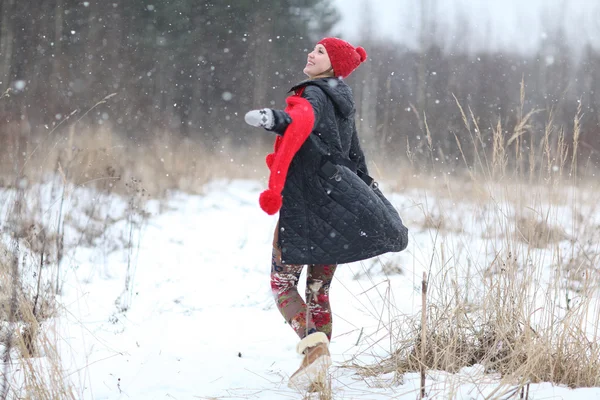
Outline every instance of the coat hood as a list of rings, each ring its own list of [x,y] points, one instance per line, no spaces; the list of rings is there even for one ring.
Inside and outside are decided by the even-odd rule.
[[[293,91],[301,87],[312,85],[317,86],[323,90],[332,101],[337,110],[345,117],[351,116],[355,109],[355,105],[351,88],[341,79],[333,77],[328,77],[326,78],[322,78],[306,80],[295,85],[290,91]]]

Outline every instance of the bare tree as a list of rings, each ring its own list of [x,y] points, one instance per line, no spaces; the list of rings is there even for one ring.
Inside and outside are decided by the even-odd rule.
[[[357,98],[359,102],[358,119],[357,125],[367,149],[371,150],[376,141],[375,140],[377,128],[377,110],[376,112],[377,101],[378,81],[379,77],[376,71],[376,58],[370,58],[357,71],[358,84],[357,87]],[[360,44],[368,50],[373,43],[374,35],[373,29],[374,23],[372,5],[368,0],[362,0],[361,7]]]

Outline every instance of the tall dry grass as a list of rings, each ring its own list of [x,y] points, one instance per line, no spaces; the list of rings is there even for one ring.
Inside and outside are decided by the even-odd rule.
[[[400,376],[407,372],[437,371],[460,372],[463,368],[480,365],[483,371],[497,377],[497,385],[484,396],[488,399],[501,399],[513,395],[528,398],[529,383],[550,382],[571,387],[600,387],[600,304],[599,299],[600,267],[600,215],[595,194],[599,188],[597,182],[580,178],[577,156],[581,110],[574,117],[573,132],[554,126],[551,110],[542,132],[529,122],[537,110],[523,111],[524,86],[522,82],[522,102],[513,131],[508,133],[500,120],[491,130],[491,137],[485,136],[472,112],[456,102],[471,142],[462,144],[456,135],[468,176],[468,181],[445,178],[444,184],[428,188],[428,196],[437,198],[435,209],[422,203],[422,229],[431,232],[430,253],[421,257],[431,261],[422,267],[427,273],[424,312],[410,316],[398,315],[390,322],[391,355],[376,365],[354,364],[366,375],[394,372]],[[455,393],[457,388],[446,388],[447,393]],[[476,386],[484,382],[470,381]]]
[[[237,151],[222,143],[217,150],[207,149],[201,140],[185,139],[166,133],[155,133],[141,141],[126,138],[107,127],[96,129],[86,128],[71,114],[54,127],[37,133],[23,122],[5,126],[0,134],[0,213],[1,217],[0,264],[0,346],[4,361],[0,389],[0,399],[80,399],[84,390],[64,368],[54,318],[58,316],[61,308],[59,301],[66,269],[70,268],[68,255],[80,246],[96,247],[108,252],[119,250],[127,251],[128,260],[122,294],[115,301],[115,314],[127,312],[131,304],[133,283],[136,267],[137,240],[148,216],[143,210],[147,199],[163,199],[174,191],[201,193],[205,184],[213,179],[256,178],[264,174],[264,162],[247,150]],[[115,197],[120,197],[127,205],[122,213],[110,211]],[[126,233],[113,237],[108,237],[120,220],[126,222]],[[85,201],[86,194],[79,191],[88,189],[94,193],[95,202]],[[77,233],[67,241],[65,230]]]
[[[200,193],[204,184],[214,179],[253,179],[265,177],[265,171],[263,159],[266,149],[258,148],[253,150],[237,148],[225,141],[215,149],[209,148],[199,138],[185,138],[165,132],[155,133],[144,139],[129,139],[108,127],[95,129],[74,125],[66,126],[59,132],[33,135],[27,142],[25,148],[20,151],[24,156],[18,160],[19,167],[16,173],[14,158],[6,154],[15,148],[0,145],[0,187],[14,187],[15,173],[31,182],[43,182],[52,174],[60,175],[64,180],[77,186],[83,186],[125,193],[127,183],[133,180],[142,184],[146,193],[154,198],[159,198],[172,191],[183,191],[193,193]]]

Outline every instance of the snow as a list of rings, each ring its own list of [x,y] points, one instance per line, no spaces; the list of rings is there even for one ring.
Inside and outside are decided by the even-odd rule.
[[[150,217],[144,223],[123,219],[111,226],[107,235],[129,237],[133,246],[81,245],[66,255],[64,280],[59,317],[44,324],[56,331],[64,367],[76,390],[78,399],[301,399],[305,395],[287,387],[287,379],[299,365],[301,359],[294,351],[298,339],[274,306],[269,281],[272,236],[277,217],[266,215],[258,206],[258,195],[264,187],[259,181],[212,181],[205,186],[202,195],[172,193],[167,200],[151,200],[144,206]],[[421,379],[415,372],[397,376],[391,373],[369,377],[362,376],[347,364],[369,365],[394,350],[388,333],[394,317],[413,314],[421,308],[421,274],[428,269],[433,244],[430,230],[411,229],[410,245],[407,251],[338,267],[331,289],[334,329],[331,349],[334,365],[331,372],[333,399],[417,399]],[[488,396],[511,393],[512,386],[503,385],[497,376],[484,374],[481,366],[476,365],[452,374],[440,371],[427,371],[428,399],[484,399]],[[530,386],[529,399],[600,400],[600,388],[571,389],[545,383]],[[401,212],[409,228],[416,222],[416,207],[423,199],[423,193],[408,191],[388,196]],[[88,203],[106,206],[105,214],[122,215],[128,207],[128,202],[115,196],[79,193],[79,206]],[[475,259],[482,250],[476,225],[486,220],[487,215],[475,215],[469,220],[456,215],[456,221],[473,239],[465,253]],[[395,263],[402,266],[403,273],[388,275],[381,272],[380,263]],[[428,208],[440,210],[454,205],[428,198]],[[68,242],[75,242],[76,230],[67,232]],[[395,308],[386,307],[390,298]],[[129,271],[129,286],[125,283]]]

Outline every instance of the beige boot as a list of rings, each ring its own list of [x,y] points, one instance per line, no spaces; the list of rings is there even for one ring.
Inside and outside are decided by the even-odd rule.
[[[328,348],[329,342],[326,335],[320,331],[307,336],[298,343],[297,348],[297,353],[304,356],[303,360],[299,368],[290,378],[288,385],[291,388],[299,390],[308,390],[314,387],[319,387],[325,384],[326,380],[327,369],[332,363],[330,354]]]

